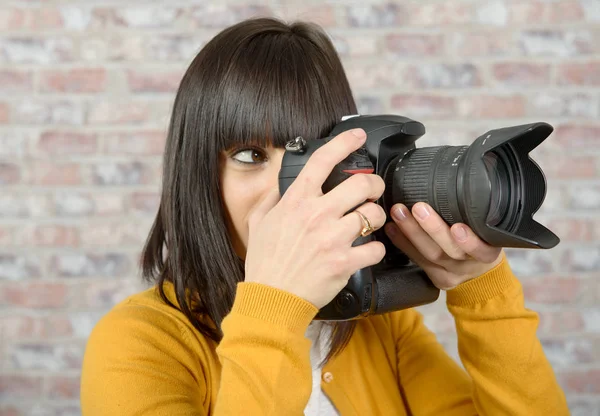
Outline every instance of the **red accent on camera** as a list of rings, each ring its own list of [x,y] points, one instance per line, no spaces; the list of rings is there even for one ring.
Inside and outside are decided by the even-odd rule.
[[[344,173],[353,174],[360,174],[358,173],[367,174],[372,174],[374,171],[373,167],[369,169],[361,169],[347,170],[343,170]]]

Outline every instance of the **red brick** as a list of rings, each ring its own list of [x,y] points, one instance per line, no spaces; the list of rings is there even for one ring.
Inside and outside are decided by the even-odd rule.
[[[14,8],[5,8],[0,10],[0,30],[5,31],[17,30],[24,27],[25,18],[26,14],[26,10],[22,9]]]
[[[565,390],[567,394],[571,393],[586,394],[600,394],[600,369],[593,369],[585,370],[574,370],[562,371],[558,373],[558,378],[561,385]]]
[[[143,131],[121,132],[108,133],[102,137],[106,145],[105,152],[110,155],[121,155],[125,154],[134,155],[163,155],[167,132],[162,130],[141,130]]]
[[[13,185],[19,183],[21,180],[21,171],[19,165],[11,163],[0,162],[0,185]]]
[[[7,246],[12,245],[14,244],[13,240],[14,240],[15,227],[4,226],[0,226],[0,246]]]
[[[26,416],[25,412],[20,410],[12,405],[8,405],[6,406],[2,405],[0,408],[0,416]]]
[[[130,70],[127,73],[127,83],[128,81],[130,91],[134,93],[172,93],[176,92],[183,75],[182,70],[172,71],[152,71]]]
[[[63,19],[58,9],[50,7],[45,7],[41,8],[36,8],[27,10],[26,20],[24,26],[27,29],[40,30],[59,29],[63,28]]]
[[[46,131],[41,134],[38,143],[38,149],[43,152],[50,155],[79,155],[92,154],[98,152],[98,140],[96,134],[62,131]]]
[[[560,65],[558,69],[558,83],[562,85],[598,86],[600,86],[600,62],[588,62],[586,63],[565,63]]]
[[[458,55],[463,57],[472,56],[505,56],[512,52],[514,46],[511,37],[504,31],[470,31],[466,33],[460,32],[447,34],[448,52],[449,55]]]
[[[539,317],[539,332],[543,334],[562,334],[574,332],[583,332],[585,323],[580,311],[576,310],[567,310],[563,307],[560,311],[556,312],[546,311],[538,313]]]
[[[131,195],[130,207],[135,211],[140,211],[152,214],[156,213],[159,205],[160,197],[159,193],[140,192],[136,192]]]
[[[545,20],[546,22],[555,24],[573,22],[583,22],[584,18],[584,11],[580,1],[572,0],[565,1],[550,2],[547,6],[547,14]]]
[[[77,246],[79,241],[78,234],[78,230],[76,227],[63,225],[45,225],[39,224],[37,225],[25,228],[22,232],[22,237],[23,243],[33,246],[64,247],[70,247]]]
[[[314,4],[290,3],[288,4],[279,4],[273,5],[271,9],[273,14],[288,20],[294,20],[299,19],[314,22],[324,27],[332,27],[336,26],[335,8],[331,5],[323,4]]]
[[[32,167],[32,179],[31,183],[35,185],[82,185],[81,168],[79,164],[71,163],[60,163],[54,162],[36,161]]]
[[[51,70],[45,71],[40,74],[40,91],[47,93],[100,93],[106,90],[107,78],[105,69],[97,69],[88,68],[84,69],[75,69],[67,71],[59,70]]]
[[[15,398],[36,399],[41,397],[42,387],[42,379],[37,376],[16,375],[0,374],[0,398]]]
[[[0,326],[3,340],[19,340],[40,336],[42,329],[41,321],[31,316],[19,315],[9,315],[0,317]]]
[[[127,101],[111,102],[103,101],[91,104],[87,120],[88,124],[138,124],[147,120],[150,118],[151,110],[149,103],[142,101]]]
[[[544,64],[521,62],[502,62],[504,63],[493,64],[492,71],[495,79],[504,85],[532,86],[547,85],[550,83],[551,68],[550,64]]]
[[[507,4],[508,10],[508,22],[520,24],[529,24],[533,21],[538,21],[545,18],[547,5],[539,1],[530,0],[526,2],[510,2]]]
[[[385,43],[388,51],[403,58],[413,56],[432,56],[439,55],[443,52],[444,46],[443,36],[436,34],[391,34],[386,36]]]
[[[45,383],[46,396],[51,399],[58,399],[62,400],[71,399],[69,400],[79,399],[80,385],[80,378],[72,376],[54,376],[46,378]]]
[[[248,18],[268,15],[272,15],[271,9],[267,6],[256,4],[248,4],[238,5],[222,3],[203,3],[205,4],[192,8],[191,17],[194,27],[201,28],[218,28],[231,25]]]
[[[2,103],[0,103],[0,124],[4,124],[8,123],[9,117],[10,112],[8,104]]]
[[[466,118],[472,117],[495,118],[516,118],[523,117],[525,113],[525,101],[524,97],[519,95],[505,96],[477,95],[466,95],[458,99],[458,103],[459,115]]]
[[[381,45],[380,38],[377,36],[363,34],[357,35],[351,35],[347,34],[341,35],[332,34],[331,37],[335,47],[338,53],[343,59],[348,57],[359,58],[378,56],[382,47]],[[352,68],[346,68],[347,71]]]
[[[33,73],[30,71],[4,70],[0,70],[0,93],[33,93]]]
[[[558,142],[565,148],[575,148],[586,149],[595,148],[598,144],[598,137],[600,137],[600,125],[594,125],[582,123],[567,123],[556,126],[553,140]]]
[[[126,196],[120,193],[103,193],[96,191],[91,194],[91,195],[95,208],[95,214],[98,215],[103,216],[122,215],[126,209]]]
[[[429,26],[452,25],[469,23],[472,19],[474,15],[474,8],[472,3],[450,2],[428,4],[418,3],[414,2],[406,5],[407,10],[406,15],[407,24],[413,25],[418,27],[425,26]]]
[[[526,300],[531,302],[540,303],[558,304],[575,303],[579,299],[582,294],[582,284],[581,279],[571,278],[562,278],[544,277],[542,278],[532,278],[524,279],[522,282]]]
[[[590,241],[595,238],[593,223],[591,220],[571,218],[553,218],[546,222],[546,226],[559,236],[562,241]]]
[[[53,315],[42,318],[41,327],[41,339],[49,339],[59,337],[72,337],[74,332],[72,324],[68,317],[61,315]]]
[[[547,178],[556,179],[592,179],[598,174],[598,165],[600,161],[597,157],[582,155],[571,155],[566,153],[546,152],[533,158],[540,166],[544,172]]]
[[[51,308],[59,308],[65,305],[67,298],[67,288],[65,284],[61,283],[45,283],[37,282],[28,284],[10,284],[0,286],[0,301],[2,305],[24,307],[40,309]]]
[[[394,95],[391,100],[391,108],[403,114],[410,114],[412,118],[425,117],[434,117],[441,118],[454,117],[457,111],[456,100],[454,97],[431,95]]]

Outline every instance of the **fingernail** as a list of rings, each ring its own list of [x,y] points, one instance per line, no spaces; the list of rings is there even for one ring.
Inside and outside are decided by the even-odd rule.
[[[414,212],[417,217],[422,220],[426,219],[430,214],[429,209],[426,205],[422,204],[416,204],[414,208]]]
[[[452,227],[452,231],[457,240],[461,241],[462,242],[466,241],[467,237],[467,233],[465,228],[461,226],[455,226],[457,227]]]
[[[397,234],[398,230],[397,226],[395,224],[391,223],[389,223],[386,227],[386,232],[391,236],[393,236]]]
[[[364,139],[366,136],[366,134],[364,130],[360,128],[358,128],[350,131],[354,136],[360,139]]]
[[[407,213],[406,208],[402,205],[398,206],[392,210],[392,215],[396,221],[401,221],[407,218]]]

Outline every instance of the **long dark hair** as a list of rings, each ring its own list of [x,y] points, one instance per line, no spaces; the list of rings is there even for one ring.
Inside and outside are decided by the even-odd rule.
[[[343,115],[358,113],[346,75],[334,46],[319,26],[305,22],[285,23],[273,18],[258,18],[241,22],[222,31],[206,44],[194,59],[184,75],[175,98],[164,155],[162,193],[158,212],[142,254],[142,271],[145,279],[156,284],[164,301],[174,307],[165,294],[163,284],[169,281],[173,284],[180,309],[201,333],[218,343],[222,339],[221,322],[232,308],[237,283],[244,280],[244,264],[234,251],[221,196],[219,176],[219,154],[233,146],[249,144],[282,147],[288,141],[300,135],[306,138],[324,138]],[[348,342],[355,327],[353,322],[334,323],[327,360],[340,352]]]

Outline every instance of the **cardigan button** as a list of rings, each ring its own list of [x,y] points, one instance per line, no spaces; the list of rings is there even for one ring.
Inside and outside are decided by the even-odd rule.
[[[323,375],[323,381],[327,383],[329,383],[333,381],[333,374],[330,372],[325,372]]]

